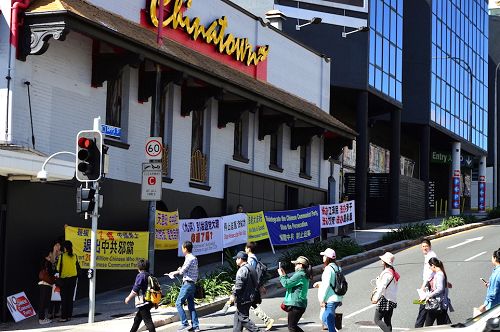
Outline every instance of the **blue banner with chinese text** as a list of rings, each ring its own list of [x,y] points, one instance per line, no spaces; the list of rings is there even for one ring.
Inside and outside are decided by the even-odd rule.
[[[285,245],[294,244],[307,241],[320,236],[319,206],[315,206],[296,210],[264,212],[265,218],[269,233],[272,245]]]

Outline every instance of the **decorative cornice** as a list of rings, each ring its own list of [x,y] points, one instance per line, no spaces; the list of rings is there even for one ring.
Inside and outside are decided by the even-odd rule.
[[[25,25],[24,40],[22,47],[23,51],[21,55],[23,61],[29,55],[40,55],[45,53],[49,46],[49,40],[52,38],[56,40],[64,41],[69,30],[64,21],[58,21],[60,22],[55,22],[39,24]]]

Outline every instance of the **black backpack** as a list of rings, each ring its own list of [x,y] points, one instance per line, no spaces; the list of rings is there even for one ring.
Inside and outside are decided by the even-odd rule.
[[[257,283],[258,287],[264,286],[263,285],[265,281],[265,277],[267,273],[267,266],[259,260],[253,257],[249,259],[255,259],[256,263],[255,270],[257,274]]]
[[[343,273],[341,271],[339,267],[337,265],[337,270],[336,270],[331,266],[335,273],[335,284],[331,285],[333,290],[335,294],[341,296],[345,295],[348,289],[348,284]]]

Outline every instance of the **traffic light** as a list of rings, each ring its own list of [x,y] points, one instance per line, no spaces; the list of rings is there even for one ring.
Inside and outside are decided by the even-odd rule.
[[[77,188],[77,194],[76,198],[77,204],[77,213],[84,213],[86,212],[91,213],[94,211],[95,203],[96,205],[95,198],[95,192],[97,192],[93,189],[89,188],[78,187],[80,188]]]
[[[98,181],[101,177],[102,169],[101,171],[102,147],[102,135],[100,131],[92,130],[86,130],[78,132],[76,139],[76,177],[79,182],[93,182]]]

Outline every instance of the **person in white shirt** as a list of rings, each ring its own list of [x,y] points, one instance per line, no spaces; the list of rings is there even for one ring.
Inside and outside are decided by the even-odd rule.
[[[430,268],[429,261],[432,257],[437,258],[436,253],[432,249],[430,240],[424,238],[421,243],[421,249],[424,256],[424,261],[422,279],[422,283],[420,288],[424,291],[427,286],[427,284],[432,278],[434,273]],[[415,328],[419,328],[424,326],[426,320],[427,314],[427,310],[425,309],[425,305],[421,304],[419,307],[419,312],[415,324]]]
[[[398,282],[401,276],[394,270],[394,254],[387,252],[382,256],[380,256],[384,269],[379,275],[376,280],[376,290],[371,299],[373,304],[377,304],[375,312],[374,321],[384,332],[388,332],[392,331],[392,325],[391,320],[393,313],[393,309],[397,308],[397,298]]]

